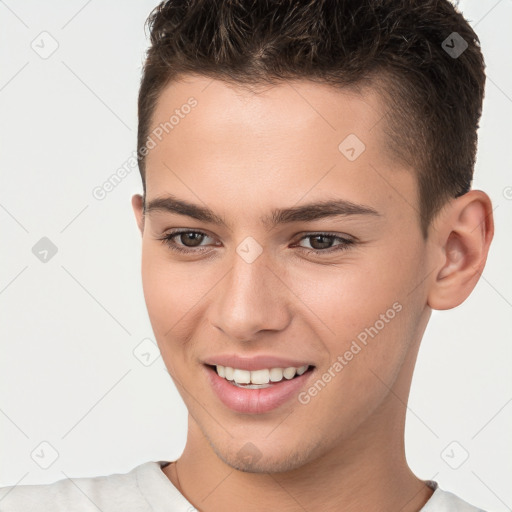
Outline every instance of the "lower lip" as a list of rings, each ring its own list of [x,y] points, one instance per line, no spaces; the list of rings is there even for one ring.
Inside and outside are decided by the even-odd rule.
[[[247,389],[235,386],[225,379],[219,376],[214,369],[206,366],[207,375],[210,383],[214,391],[224,405],[234,411],[242,413],[259,414],[268,412],[284,404],[293,397],[298,395],[300,389],[304,387],[306,382],[313,371],[309,370],[301,375],[289,380],[284,380],[274,384],[267,388],[257,389]]]

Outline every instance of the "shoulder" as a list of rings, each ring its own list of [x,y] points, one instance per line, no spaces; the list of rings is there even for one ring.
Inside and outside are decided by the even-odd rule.
[[[159,463],[153,462],[146,462],[126,473],[91,477],[67,478],[48,484],[26,485],[17,485],[0,488],[0,512],[25,512],[29,511],[48,512],[74,511],[79,512],[124,512],[128,510],[136,512],[144,512],[152,510],[139,489],[137,476],[141,468],[147,469]]]
[[[434,489],[434,492],[430,499],[420,511],[421,512],[486,512],[481,509],[474,506],[468,503],[454,494],[441,489],[436,482],[429,482],[430,486]]]

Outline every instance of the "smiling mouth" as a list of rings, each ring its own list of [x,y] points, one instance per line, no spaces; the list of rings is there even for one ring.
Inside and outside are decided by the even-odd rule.
[[[312,365],[305,365],[298,367],[276,368],[269,368],[249,371],[220,365],[206,365],[220,377],[224,379],[236,387],[247,389],[262,389],[272,387],[282,382],[294,379],[308,372],[311,372],[315,367]]]

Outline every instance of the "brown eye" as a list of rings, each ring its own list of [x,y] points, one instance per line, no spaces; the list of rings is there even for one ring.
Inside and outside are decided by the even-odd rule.
[[[310,244],[314,250],[318,250],[327,249],[331,247],[334,241],[334,237],[330,236],[322,235],[315,235],[313,236],[307,237],[311,240]]]
[[[354,240],[342,237],[337,235],[326,233],[313,233],[305,236],[299,241],[301,242],[305,240],[309,241],[310,248],[300,245],[301,248],[310,253],[319,254],[345,250],[356,243]]]
[[[181,243],[187,247],[195,247],[199,246],[203,239],[205,235],[201,233],[195,232],[182,232],[175,236],[179,237]]]
[[[173,251],[184,253],[192,253],[207,250],[206,245],[201,245],[205,238],[211,238],[203,232],[199,232],[187,230],[182,230],[180,231],[173,231],[158,239]]]

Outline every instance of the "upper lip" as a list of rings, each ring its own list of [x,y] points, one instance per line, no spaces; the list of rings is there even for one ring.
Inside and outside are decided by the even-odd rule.
[[[294,367],[299,368],[306,365],[311,367],[311,364],[305,361],[300,361],[296,359],[293,359],[270,355],[257,355],[248,357],[244,357],[234,354],[221,354],[209,357],[202,362],[208,365],[217,365],[250,371],[254,370],[276,368],[281,368]]]

